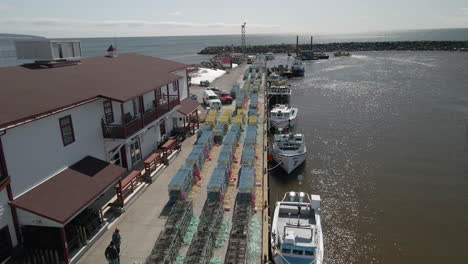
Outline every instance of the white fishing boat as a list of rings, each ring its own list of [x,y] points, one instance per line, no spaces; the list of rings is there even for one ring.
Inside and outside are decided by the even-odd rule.
[[[290,96],[291,94],[291,89],[289,86],[281,85],[271,85],[267,90],[268,95],[271,96]]]
[[[275,59],[274,54],[275,53],[269,52],[265,54],[266,60],[274,60]]]
[[[323,264],[324,247],[320,215],[320,206],[321,200],[319,195],[312,195],[302,192],[290,192],[285,194],[281,201],[276,202],[272,225],[271,236],[271,248],[273,260],[276,264]]]
[[[272,156],[275,161],[289,174],[295,169],[302,164],[305,160],[307,151],[305,141],[304,135],[302,134],[294,133],[282,134],[280,128],[280,134],[275,134],[274,139],[272,151]]]
[[[270,112],[270,120],[272,125],[277,129],[291,128],[295,125],[297,117],[298,109],[299,108],[292,107],[282,104],[276,104]]]

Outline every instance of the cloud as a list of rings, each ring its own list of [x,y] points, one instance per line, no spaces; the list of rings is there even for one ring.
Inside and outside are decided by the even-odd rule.
[[[0,3],[0,11],[8,11],[15,8],[14,7],[14,6],[8,3]]]
[[[110,27],[158,27],[162,26],[179,27],[205,27],[228,28],[240,27],[240,23],[226,23],[222,22],[202,23],[189,22],[167,21],[139,20],[84,20],[60,18],[8,18],[4,19],[0,19],[0,24],[6,24],[18,26],[24,25],[27,26],[52,27],[58,26],[62,27],[73,26],[87,26]],[[273,29],[280,27],[277,25],[251,24],[246,25],[251,28],[262,29]]]
[[[183,14],[179,11],[173,11],[175,12],[170,12],[169,15],[172,16],[179,16]]]
[[[459,11],[464,14],[468,14],[468,7],[462,7],[464,8],[459,8]]]

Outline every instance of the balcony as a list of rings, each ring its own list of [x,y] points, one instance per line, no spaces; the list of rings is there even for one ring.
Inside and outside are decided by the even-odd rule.
[[[170,111],[175,107],[180,104],[179,96],[175,95],[168,95],[169,100],[165,104],[159,105],[153,109],[145,110],[143,109],[144,114],[143,114],[138,117],[129,118],[132,120],[125,120],[125,125],[117,124],[108,124],[102,123],[103,136],[106,138],[125,139],[159,118],[166,114]]]

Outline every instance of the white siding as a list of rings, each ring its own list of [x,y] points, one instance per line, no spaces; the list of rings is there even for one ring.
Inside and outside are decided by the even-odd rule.
[[[145,131],[141,134],[140,139],[141,146],[142,150],[143,159],[153,152],[156,148],[160,137],[159,134],[159,130],[155,129],[158,125],[157,124],[145,129]]]
[[[108,160],[105,152],[101,124],[101,120],[104,116],[103,109],[103,100],[96,100],[96,101],[29,123],[10,129],[2,138],[5,157],[9,174],[11,178],[14,198],[20,195],[88,155],[104,160]],[[71,115],[75,138],[75,142],[63,147],[63,145],[59,123],[59,118],[63,117],[69,115]]]
[[[186,74],[186,69],[176,72],[176,74],[184,78],[179,79],[180,98],[181,100],[187,97],[188,95],[187,78]]]
[[[7,224],[10,234],[13,246],[17,246],[17,241],[14,227],[13,220],[11,214],[10,206],[8,204],[8,197],[6,189],[0,191],[0,228],[4,228]]]
[[[50,227],[63,227],[63,225],[57,222],[51,220],[23,210],[21,209],[17,209],[16,212],[17,210],[18,219],[20,226],[27,225],[39,226]]]

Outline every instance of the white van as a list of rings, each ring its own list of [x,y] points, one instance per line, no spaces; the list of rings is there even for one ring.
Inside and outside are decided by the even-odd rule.
[[[203,100],[204,104],[205,104],[212,109],[220,109],[221,107],[221,102],[218,96],[211,90],[205,90],[203,96]]]

